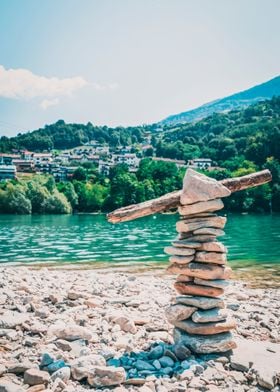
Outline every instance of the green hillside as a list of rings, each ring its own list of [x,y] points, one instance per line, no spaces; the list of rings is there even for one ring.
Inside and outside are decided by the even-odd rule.
[[[203,105],[197,108],[177,114],[169,116],[160,123],[162,124],[173,124],[193,122],[200,120],[214,113],[228,112],[229,110],[245,108],[254,103],[280,95],[280,76],[278,76],[266,82],[246,90],[212,102]]]

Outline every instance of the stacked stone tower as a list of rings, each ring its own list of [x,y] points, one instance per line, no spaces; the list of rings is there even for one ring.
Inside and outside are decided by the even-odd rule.
[[[175,226],[179,234],[177,239],[172,242],[172,246],[165,248],[165,252],[170,255],[170,265],[167,271],[178,275],[175,284],[175,288],[180,295],[176,298],[176,303],[171,305],[166,312],[167,318],[174,326],[174,337],[175,343],[181,342],[195,353],[204,353],[225,352],[236,347],[230,331],[235,327],[235,322],[228,316],[223,298],[224,292],[228,284],[231,270],[226,264],[227,260],[227,248],[216,239],[224,234],[223,229],[227,219],[214,213],[223,208],[222,197],[230,196],[230,191],[219,182],[196,172],[189,168],[185,175],[179,209],[180,219]]]

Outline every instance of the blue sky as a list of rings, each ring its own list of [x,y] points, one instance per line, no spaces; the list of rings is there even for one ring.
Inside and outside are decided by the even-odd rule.
[[[280,26],[279,22],[280,0],[51,0],[0,0],[0,135],[13,135],[20,131],[38,128],[63,118],[66,122],[90,122],[100,125],[135,125],[159,121],[169,115],[190,109],[209,101],[247,88],[279,75],[280,53]]]

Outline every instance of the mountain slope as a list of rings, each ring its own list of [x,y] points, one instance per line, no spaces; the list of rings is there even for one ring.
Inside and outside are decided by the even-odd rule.
[[[166,125],[198,121],[216,112],[226,112],[238,108],[243,108],[262,100],[271,98],[274,96],[280,96],[280,76],[278,76],[266,82],[230,96],[207,103],[195,109],[170,116],[160,122],[160,124]]]

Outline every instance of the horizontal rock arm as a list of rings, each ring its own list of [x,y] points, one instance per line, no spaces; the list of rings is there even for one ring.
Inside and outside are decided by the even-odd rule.
[[[133,220],[142,217],[169,210],[176,209],[180,204],[180,197],[182,190],[178,191],[175,191],[164,195],[158,198],[150,200],[137,204],[130,205],[116,210],[108,214],[107,217],[108,221],[112,223],[116,223]],[[269,170],[260,171],[240,177],[225,179],[220,182],[232,192],[236,192],[242,190],[261,185],[269,182],[273,179]]]

